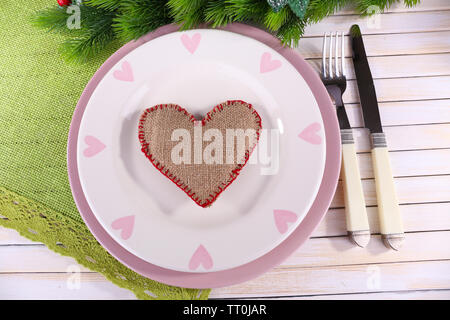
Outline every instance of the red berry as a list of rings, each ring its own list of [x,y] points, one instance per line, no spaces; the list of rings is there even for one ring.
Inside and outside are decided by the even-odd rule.
[[[72,2],[71,0],[57,0],[58,3],[61,7],[70,5]]]

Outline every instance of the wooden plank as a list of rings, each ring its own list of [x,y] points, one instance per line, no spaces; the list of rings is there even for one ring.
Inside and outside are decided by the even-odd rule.
[[[450,231],[441,231],[439,232],[428,232],[408,233],[401,250],[397,252],[386,248],[382,242],[380,236],[372,235],[370,242],[366,248],[360,248],[351,243],[347,237],[329,238],[313,238],[308,241],[278,267],[279,268],[319,267],[326,266],[385,263],[436,260],[450,260]]]
[[[400,78],[388,79],[382,79],[374,80],[378,102],[418,100],[443,99],[450,99],[450,90],[443,90],[443,88],[450,88],[450,76],[439,76],[435,77]],[[359,103],[359,97],[356,80],[349,80],[347,83],[347,89],[344,94],[343,97],[345,103]]]
[[[424,54],[445,53],[450,52],[450,31],[444,31],[440,32],[427,32],[404,34],[391,34],[369,35],[364,35],[364,41],[366,52],[369,57],[376,56],[385,56],[408,55]],[[318,58],[322,58],[322,39],[322,35],[315,37],[305,37],[300,40],[296,49],[305,59]],[[346,52],[346,57],[351,58],[351,49],[349,37],[345,37]]]
[[[450,230],[450,202],[445,203],[433,203],[421,204],[401,205],[400,208],[405,231],[408,232]],[[341,209],[330,209],[327,213],[322,221],[312,235],[312,237],[320,237],[343,236],[347,234],[345,222],[345,211],[342,207]],[[380,231],[378,217],[377,207],[368,207],[367,211],[370,227],[372,234],[378,234]]]
[[[16,230],[7,228],[0,226],[0,245],[12,245],[21,244],[21,245],[25,244],[29,245],[40,244],[42,244],[38,242],[34,242],[26,238],[21,236]]]
[[[370,34],[410,33],[428,31],[439,31],[450,30],[450,10],[442,10],[444,11],[422,12],[398,13],[380,14],[375,16],[369,17],[352,16],[350,24],[348,15],[334,15],[323,19],[320,23],[309,25],[305,30],[305,36],[321,36],[325,32],[335,31],[348,33],[349,29],[352,24],[358,24],[363,35]]]
[[[427,262],[386,264],[371,265],[337,266],[317,268],[295,269],[275,269],[254,280],[238,285],[212,290],[210,298],[233,298],[304,295],[333,294],[345,294],[367,292],[384,292],[429,289],[450,289],[450,261],[429,261]]]
[[[388,147],[390,151],[420,150],[431,149],[437,149],[450,148],[450,124],[429,124],[431,125],[409,126],[387,127],[383,129],[386,135]],[[360,128],[361,129],[354,129],[353,133],[355,140],[357,152],[369,152],[371,149],[369,134],[368,130]]]
[[[438,149],[436,150],[420,150],[414,151],[392,152],[390,154],[390,158],[393,174],[396,177],[420,176],[433,175],[441,175],[450,174],[450,149]],[[372,163],[372,158],[370,153],[365,153],[357,155],[361,177],[362,179],[374,178]]]
[[[381,56],[369,57],[368,59],[372,75],[374,79],[385,78],[399,78],[414,77],[437,76],[441,76],[450,75],[450,53],[443,53],[441,54],[409,55],[393,56]],[[344,73],[348,81],[349,80],[356,79],[354,72],[353,61],[349,58],[345,58]],[[316,58],[314,59],[309,59],[308,62],[318,73],[322,72],[322,58]]]
[[[413,151],[391,152],[390,155],[390,160],[394,177],[426,176],[435,175],[445,175],[450,174],[450,149],[438,149],[434,150],[417,150]],[[360,173],[362,179],[373,179],[374,177],[372,163],[372,157],[370,153],[361,153],[357,155]]]
[[[432,100],[410,101],[388,102],[383,102],[379,103],[379,107],[381,119],[384,126],[412,125],[423,124],[450,123],[450,99],[445,99],[443,100]],[[347,104],[345,107],[351,126],[355,128],[364,127],[364,123],[361,109],[359,104]]]
[[[93,299],[136,299],[135,295],[130,291],[119,287],[104,278],[101,274],[93,273],[83,273],[75,274],[75,269],[68,273],[12,274],[0,274],[0,299],[19,299],[23,300],[32,299],[49,299],[53,300],[76,299],[84,299],[88,300]]]
[[[405,12],[422,11],[420,12],[428,11],[445,10],[449,10],[450,8],[450,2],[446,0],[422,0],[417,6],[407,7],[402,3],[400,2],[395,3],[385,12]]]
[[[92,272],[91,270],[84,267],[77,263],[74,258],[59,255],[59,254],[50,250],[43,245],[11,245],[7,246],[0,246],[0,273],[5,272],[67,272],[74,268],[82,272]]]
[[[386,13],[395,12],[415,12],[419,11],[422,12],[427,11],[446,10],[450,10],[450,4],[448,0],[424,0],[419,5],[410,7],[405,6],[403,2],[396,2],[390,6],[387,10],[383,11]],[[336,13],[336,15],[341,15],[348,14],[354,15],[355,13],[353,5],[347,5],[346,7]]]
[[[450,178],[449,174],[444,176],[416,177],[394,178],[395,182],[398,199],[400,204],[420,203],[443,202],[448,202],[450,198]],[[371,206],[375,206],[376,202],[375,181],[372,179],[362,180],[362,185],[365,197],[366,205]],[[341,182],[339,182],[334,198],[331,204],[331,208],[343,208],[344,204],[342,186]]]
[[[416,290],[448,290],[450,286],[450,261],[429,261],[427,262],[384,264],[366,266],[362,265],[298,269],[275,269],[254,280],[230,287],[221,288],[212,290],[210,298],[236,298],[311,295],[366,293],[374,292],[379,293],[406,292]],[[106,280],[102,275],[95,273],[80,273],[79,287],[74,287],[73,273],[17,273],[13,274],[0,274],[0,299],[134,299],[134,295],[129,291],[118,287]]]
[[[368,247],[362,249],[351,243],[346,237],[326,238],[313,238],[308,241],[277,268],[311,268],[328,266],[402,262],[436,260],[445,260],[450,259],[450,231],[440,231],[438,232],[420,232],[407,234],[405,243],[399,252],[387,249],[383,244],[379,236],[373,235]],[[43,246],[0,246],[0,273],[7,273],[68,272],[74,268],[82,272],[90,271],[76,263],[74,259],[66,257],[62,257]]]
[[[299,296],[276,298],[265,298],[263,299],[276,300],[450,300],[450,290],[415,290],[413,291],[385,292],[344,294],[328,295],[303,296]]]

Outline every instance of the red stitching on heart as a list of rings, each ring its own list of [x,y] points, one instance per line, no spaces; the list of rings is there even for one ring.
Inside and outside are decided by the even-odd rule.
[[[143,113],[140,118],[138,128],[138,136],[141,146],[141,150],[150,161],[158,170],[187,194],[196,203],[203,208],[210,206],[225,189],[236,179],[239,174],[241,169],[244,167],[257,144],[259,140],[262,123],[261,118],[251,104],[241,100],[229,100],[216,106],[209,112],[206,115],[201,122],[202,126],[212,119],[214,113],[223,111],[224,107],[232,105],[234,103],[241,103],[246,104],[254,116],[258,127],[256,134],[256,140],[254,144],[250,149],[245,152],[244,164],[237,164],[230,174],[230,178],[226,182],[222,182],[212,194],[202,203],[196,195],[191,189],[188,189],[189,186],[174,175],[167,168],[164,172],[164,167],[149,151],[149,143],[145,140],[144,127],[144,123],[148,115],[152,112],[158,109],[171,108],[183,113],[189,117],[190,121],[194,123],[197,119],[185,109],[177,105],[160,104],[147,109]]]

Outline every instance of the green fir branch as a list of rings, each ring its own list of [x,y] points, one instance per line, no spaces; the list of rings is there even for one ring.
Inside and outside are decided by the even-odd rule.
[[[204,12],[208,4],[208,0],[169,0],[167,4],[170,9],[171,15],[176,23],[180,24],[183,30],[192,28],[200,24],[205,21],[205,16]]]
[[[312,24],[320,21],[326,17],[335,13],[340,10],[346,5],[353,0],[311,0],[306,13],[305,18],[308,24]]]
[[[303,35],[306,24],[304,20],[300,19],[290,10],[290,15],[288,19],[285,24],[283,24],[277,32],[277,36],[280,40],[284,46],[291,47],[296,47],[302,35]]]
[[[69,62],[83,63],[99,53],[111,43],[115,39],[115,34],[112,28],[112,22],[115,14],[107,10],[96,7],[80,4],[79,7],[80,28],[69,28],[68,22],[74,12],[67,10],[71,7],[51,7],[43,10],[33,19],[32,23],[37,27],[59,32],[67,36],[67,38],[61,45],[60,50],[64,59]]]
[[[67,21],[69,17],[65,7],[54,6],[54,7],[45,8],[37,13],[36,16],[32,17],[31,22],[33,26],[44,29],[54,32],[69,33],[71,30],[67,26]]]
[[[357,12],[364,16],[373,14],[378,12],[382,12],[390,8],[393,4],[398,3],[403,1],[399,0],[359,0],[356,9]],[[403,3],[408,7],[416,5],[421,1],[419,0],[404,0]]]
[[[63,43],[60,49],[66,61],[70,62],[81,63],[87,62],[91,58],[98,54],[110,44],[115,38],[115,34],[112,28],[112,24],[115,14],[108,10],[97,7],[85,5],[84,4],[79,6],[80,7],[81,27],[77,32],[76,28],[72,36]]]
[[[114,11],[118,9],[123,1],[121,0],[84,0],[84,4],[91,6],[93,6],[110,11]]]
[[[119,10],[120,13],[115,17],[113,26],[119,38],[125,41],[134,40],[156,29],[161,26],[171,23],[173,21],[170,15],[170,12],[166,0],[121,0]]]
[[[205,22],[209,23],[213,28],[224,26],[232,22],[233,22],[233,18],[230,12],[227,2],[223,0],[210,0],[207,4],[204,12],[204,16]]]
[[[248,23],[262,27],[275,34],[285,46],[296,46],[304,31],[306,25],[316,23],[324,18],[337,12],[345,6],[350,5],[362,16],[386,10],[395,3],[402,2],[408,7],[416,6],[421,0],[310,0],[304,16],[300,19],[287,4],[275,13],[266,0],[85,0],[79,4],[81,12],[81,29],[68,29],[67,20],[70,16],[66,7],[60,7],[56,5],[38,12],[31,23],[36,26],[54,32],[58,32],[68,37],[61,47],[61,51],[65,59],[72,62],[84,62],[101,52],[105,48],[115,39],[126,41],[137,39],[161,26],[174,22],[180,25],[182,29],[193,28],[204,22],[215,28],[235,22]],[[376,10],[369,10],[375,6]]]
[[[283,27],[288,21],[293,20],[299,20],[292,17],[292,13],[291,9],[287,6],[286,6],[277,12],[272,11],[274,10],[270,10],[266,13],[264,21],[264,26],[270,31],[276,31]]]
[[[271,9],[270,5],[266,1],[256,0],[225,0],[228,5],[228,10],[231,16],[233,21],[246,22],[252,22],[258,24],[263,25],[265,20],[266,15]]]

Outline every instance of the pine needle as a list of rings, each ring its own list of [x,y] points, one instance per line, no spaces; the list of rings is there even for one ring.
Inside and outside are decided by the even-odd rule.
[[[275,12],[272,10],[268,10],[268,11],[265,16],[264,22],[264,26],[269,30],[271,31],[275,31],[279,30],[282,26],[286,24],[286,22],[291,18],[291,10],[287,5],[280,10],[281,11]]]
[[[365,16],[367,15],[371,15],[378,12],[383,12],[383,11],[388,9],[395,3],[403,2],[400,0],[359,0],[356,9],[361,15]],[[414,6],[420,2],[420,0],[404,0],[404,4],[408,7]],[[376,10],[372,9],[376,8]]]
[[[91,6],[93,6],[104,9],[110,11],[112,11],[117,10],[122,2],[122,0],[84,0],[84,4]]]
[[[125,41],[134,40],[158,28],[159,27],[172,22],[170,15],[169,9],[166,5],[168,1],[162,0],[122,0],[120,3],[119,14],[115,17],[113,27],[119,38]]]
[[[171,15],[176,23],[180,24],[183,30],[192,28],[196,26],[205,21],[204,17],[205,17],[204,11],[207,6],[208,0],[169,0],[167,4],[170,9]]]
[[[328,16],[333,14],[343,8],[347,4],[353,1],[350,0],[311,0],[308,7],[305,18],[309,24],[318,22]]]
[[[220,26],[224,26],[233,21],[233,17],[231,16],[229,8],[226,1],[222,0],[210,0],[207,4],[204,14],[205,18],[205,22],[210,23],[213,28],[219,27]]]
[[[39,11],[33,19],[32,24],[38,27],[63,34],[68,37],[61,47],[61,51],[66,60],[73,62],[85,62],[102,51],[115,39],[126,41],[137,39],[161,26],[174,22],[180,24],[182,29],[194,28],[202,23],[208,23],[213,27],[224,26],[233,22],[248,23],[262,27],[276,34],[284,46],[296,46],[304,31],[306,25],[315,23],[351,4],[361,16],[368,15],[388,9],[395,3],[403,2],[407,7],[416,6],[421,0],[310,0],[305,15],[302,19],[297,16],[287,4],[275,13],[266,0],[84,0],[79,6],[81,13],[81,29],[71,29],[67,26],[70,13],[67,7],[55,6]],[[374,7],[378,10],[369,10]]]
[[[57,6],[58,7],[52,7],[44,9],[38,12],[36,16],[32,17],[31,24],[39,28],[46,29],[49,31],[67,33],[71,31],[67,26],[67,20],[69,16],[67,13],[66,8],[61,7]]]

